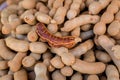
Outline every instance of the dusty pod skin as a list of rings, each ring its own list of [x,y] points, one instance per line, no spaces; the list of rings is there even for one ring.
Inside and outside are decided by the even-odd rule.
[[[81,74],[82,73],[77,72],[76,73],[72,75],[71,80],[83,80],[83,78]]]
[[[11,14],[10,16],[9,14],[8,21],[11,26],[14,31],[16,27],[22,23],[21,18],[20,20],[19,16],[16,15],[18,14]]]
[[[35,58],[34,58],[31,56],[27,56],[25,57],[24,57],[22,61],[22,65],[26,67],[32,67],[35,63],[36,62]]]
[[[111,23],[114,19],[114,14],[110,12],[106,11],[106,13],[105,11],[101,17],[100,22],[105,22],[103,23],[107,24]],[[109,19],[106,19],[107,18]]]
[[[25,18],[23,18],[26,23],[30,25],[35,25],[36,24],[36,20],[34,15],[31,13],[32,14],[28,14],[23,17]]]
[[[11,37],[7,37],[5,40],[7,47],[8,47],[13,50],[16,51],[24,52],[28,51],[29,47],[29,42],[28,42],[24,40],[19,40],[14,38],[10,36]]]
[[[72,4],[71,4],[70,8],[67,13],[67,18],[70,19],[74,18],[79,14],[81,5],[82,4],[82,0],[73,0]]]
[[[38,40],[38,36],[34,28],[29,32],[28,31],[27,37],[28,41],[34,42]]]
[[[51,65],[48,66],[48,71],[51,72],[53,72],[55,69],[55,67]]]
[[[60,29],[62,30],[60,31],[64,31],[69,32],[74,29],[74,28],[79,27],[82,25],[89,24],[90,23],[94,24],[98,22],[100,18],[98,15],[94,15],[85,14],[81,15],[75,18],[69,20],[65,22],[64,27]]]
[[[60,68],[64,67],[64,65],[61,59],[61,57],[56,55],[56,56],[51,59],[50,62],[55,68],[62,69]]]
[[[120,21],[120,11],[118,11],[115,15],[115,20],[116,20]]]
[[[98,37],[98,41],[101,46],[107,51],[114,63],[117,67],[120,72],[120,60],[115,57],[114,55],[114,51],[112,49],[113,46],[115,46],[113,42],[111,41],[109,37],[105,35],[102,35]],[[106,43],[107,43],[107,44],[106,45]]]
[[[68,49],[64,47],[57,48],[53,47],[52,46],[51,50],[54,54],[55,53],[61,57],[62,61],[64,64],[69,66],[75,63],[75,57],[72,53],[68,52]],[[66,59],[66,57],[67,57],[67,58]]]
[[[99,80],[99,79],[98,75],[89,75],[87,78],[87,80]]]
[[[42,56],[43,62],[47,67],[47,68],[51,65],[50,62],[51,58],[53,57],[51,53],[47,51],[48,52],[45,52]],[[48,68],[48,70],[49,70],[49,69]]]
[[[36,3],[36,0],[23,0],[21,4],[23,8],[27,9],[31,9],[35,7]]]
[[[68,12],[68,8],[69,9],[72,2],[72,0],[65,0],[64,2],[64,6],[67,10]]]
[[[107,63],[111,61],[111,58],[108,54],[108,53],[98,50],[96,50],[95,53],[97,59],[102,62]]]
[[[20,19],[21,19],[26,23],[30,25],[35,25],[36,23],[36,19],[34,18],[36,18],[34,14],[36,13],[36,10],[34,9],[30,9],[25,11],[20,15]]]
[[[53,72],[52,75],[52,80],[58,80],[58,79],[62,80],[66,80],[66,77],[65,76],[61,74],[59,70],[57,70]]]
[[[20,15],[20,19],[24,20],[24,17],[27,15],[31,14],[35,14],[36,12],[36,10],[34,9],[29,9],[25,11]]]
[[[35,80],[49,80],[48,76],[47,75],[47,68],[45,64],[43,63],[37,63],[34,68],[35,74],[36,75]]]
[[[81,73],[90,74],[98,74],[104,72],[105,68],[106,67],[104,63],[100,62],[91,62],[93,63],[89,62],[83,61],[79,59],[76,59],[76,62],[72,65],[70,66],[74,69],[72,70],[75,70]],[[79,67],[80,66],[82,67]]]
[[[116,39],[115,38],[111,38],[110,36],[111,41],[115,44],[117,44]]]
[[[73,73],[73,69],[69,66],[64,66],[64,67],[60,69],[61,74],[63,74],[65,76],[71,76]]]
[[[76,27],[71,33],[72,36],[79,37],[81,33],[81,31],[80,27]]]
[[[18,25],[16,28],[16,34],[26,34],[31,31],[32,27],[30,25],[26,24],[20,24],[22,25]]]
[[[55,68],[50,62],[51,58],[52,60],[53,55],[49,52],[48,51],[46,52],[42,55],[44,65],[45,64],[46,65],[49,72],[53,72],[55,69]]]
[[[27,54],[28,53],[24,53],[18,52],[14,58],[8,62],[8,66],[9,66],[11,71],[15,72],[19,70],[20,69],[22,64],[22,60]]]
[[[56,33],[58,30],[58,25],[54,23],[52,23],[47,26],[48,31],[50,31],[52,33]]]
[[[53,4],[55,0],[48,0],[47,8],[48,7],[50,10],[53,6]]]
[[[120,45],[117,45],[113,46],[111,50],[112,50],[114,54],[112,54],[116,57],[115,58],[119,60],[120,59],[120,55],[119,54],[120,50],[118,49],[120,49]]]
[[[119,0],[115,0],[111,2],[111,4],[107,7],[107,11],[113,13],[114,14],[118,12],[119,10],[120,5],[120,1]]]
[[[27,71],[23,69],[20,70],[14,73],[14,80],[28,80],[27,73]]]
[[[78,58],[83,54],[84,54],[89,50],[92,48],[93,48],[94,45],[92,39],[91,41],[90,39],[86,41],[81,44],[80,44],[76,47],[68,51],[71,53],[76,57]]]
[[[83,60],[89,62],[95,62],[95,58],[94,51],[92,50],[88,50],[83,56]]]
[[[5,41],[4,39],[0,39],[0,47],[1,51],[0,49],[0,55],[3,59],[8,60],[10,60],[14,58],[15,54],[14,52],[10,51],[10,49],[6,46]]]
[[[120,34],[119,36],[120,32],[112,38],[115,38],[113,39],[119,40],[120,38]]]
[[[8,73],[9,74],[13,75],[15,73],[13,71],[9,70]]]
[[[53,72],[55,70],[55,66],[52,65],[51,62],[50,62],[53,56],[51,53],[52,52],[47,52],[49,51],[46,52],[42,55],[43,63],[46,65],[49,72]]]
[[[58,37],[62,37],[62,36],[61,32],[57,32],[53,34]]]
[[[10,24],[6,24],[2,26],[2,31],[1,29],[2,33],[3,34],[10,34],[12,30],[11,25]]]
[[[105,22],[99,22],[95,24],[93,30],[94,34],[99,35],[105,34],[106,30],[106,26]]]
[[[88,6],[89,10],[89,13],[92,14],[97,14],[103,9],[108,6],[108,5],[111,1],[112,0],[108,0],[102,1],[104,0],[100,0],[98,1],[93,1],[89,2],[89,8]],[[86,0],[89,1],[91,0]]]
[[[8,23],[8,19],[9,15],[14,14],[16,14],[18,10],[18,6],[16,5],[11,5],[8,7],[3,10],[2,9],[1,16],[1,20],[2,24],[4,24]]]
[[[40,11],[38,12],[41,12],[47,14],[49,13],[49,8],[45,6],[42,2],[38,2],[36,5],[36,9]]]
[[[100,21],[96,24],[94,25],[94,29],[93,30],[96,35],[101,35],[105,34],[106,30],[106,24],[107,24],[111,23],[114,19],[114,14],[116,14],[117,13],[119,9],[117,8],[119,8],[118,3],[120,3],[119,0],[113,0],[107,8],[107,9],[102,15]],[[103,25],[100,24],[101,22],[102,24]],[[117,7],[114,7],[115,6]],[[111,12],[111,10],[112,10],[112,11]]]
[[[52,18],[48,15],[44,13],[41,12],[37,12],[35,15],[37,20],[40,22],[47,24],[49,24],[51,22]]]
[[[118,20],[114,20],[108,27],[107,31],[109,35],[114,37],[115,39],[119,39],[120,37],[119,38],[120,34],[119,36],[120,30],[119,32],[120,28],[120,24]]]
[[[1,61],[0,62],[0,70],[3,70],[8,68],[8,63],[7,65],[8,61],[3,60]]]
[[[58,24],[62,24],[64,22],[66,13],[67,13],[67,9],[64,7],[59,7],[56,12],[53,18],[56,22]]]
[[[86,5],[85,6],[85,1],[83,0],[83,1],[80,7],[80,11],[83,11],[85,9]]]
[[[90,31],[82,32],[81,32],[80,36],[82,40],[86,40],[94,36],[93,30],[88,30]]]
[[[0,80],[13,80],[13,75],[9,74],[5,75],[0,78]]]
[[[92,25],[90,24],[86,24],[84,25],[83,25],[79,28],[83,31],[89,31],[91,29]]]
[[[114,65],[107,65],[106,69],[105,73],[106,71],[107,80],[119,80],[120,78],[119,77],[119,73],[117,69]]]
[[[31,44],[30,42],[29,48],[31,52],[40,54],[44,53],[47,49],[47,45],[45,43],[41,42],[32,42]]]
[[[34,59],[38,61],[41,57],[41,55],[36,53],[30,53],[30,56],[34,58],[36,58]]]
[[[50,9],[49,14],[52,18],[56,12],[56,11],[60,6],[64,6],[63,5],[64,0],[55,0],[53,3],[51,10]]]

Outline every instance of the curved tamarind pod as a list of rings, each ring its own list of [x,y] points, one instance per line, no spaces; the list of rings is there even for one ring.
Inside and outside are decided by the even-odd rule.
[[[49,45],[53,47],[60,47],[64,46],[63,47],[71,48],[78,42],[82,40],[80,39],[75,40],[77,39],[73,36],[71,36],[59,37],[55,36],[49,32],[43,23],[39,23],[35,26],[37,27],[36,30],[36,31],[41,38],[42,39],[48,42]]]

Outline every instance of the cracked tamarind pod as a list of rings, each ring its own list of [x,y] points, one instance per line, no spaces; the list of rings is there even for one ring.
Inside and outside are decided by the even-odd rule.
[[[56,36],[50,33],[47,29],[44,24],[40,23],[39,22],[36,26],[36,31],[42,40],[47,41],[50,46],[55,47],[62,47],[73,48],[71,47],[75,46],[75,44],[81,41],[81,39],[77,37],[71,36],[66,36],[62,37]]]

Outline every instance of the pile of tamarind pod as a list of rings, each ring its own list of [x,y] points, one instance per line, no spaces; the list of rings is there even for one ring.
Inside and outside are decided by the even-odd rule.
[[[120,70],[120,0],[0,0],[0,80],[120,80],[120,74],[119,76]]]

